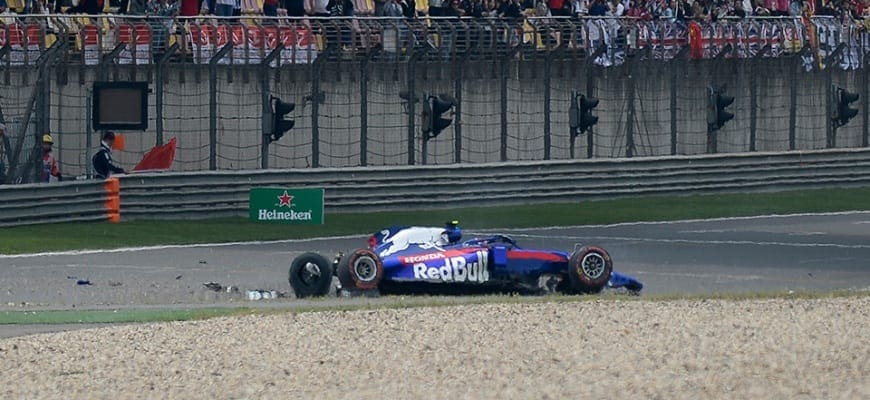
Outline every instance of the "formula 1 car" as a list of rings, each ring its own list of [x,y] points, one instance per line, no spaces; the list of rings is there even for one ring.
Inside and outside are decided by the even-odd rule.
[[[598,293],[606,287],[615,288],[623,287],[636,295],[643,287],[642,283],[632,277],[614,272],[610,255],[603,248],[596,246],[576,246],[572,253],[553,250],[535,250],[522,248],[508,235],[499,235],[462,241],[458,221],[451,221],[442,228],[418,227],[391,227],[377,232],[368,239],[368,247],[358,249],[346,254],[339,254],[331,264],[322,254],[306,253],[294,259],[289,270],[289,282],[297,297],[323,296],[329,293],[333,275],[337,275],[340,285],[338,289],[355,292],[400,291],[404,288],[416,291],[449,287],[462,291],[477,288],[511,290],[529,293],[552,293],[585,294]]]

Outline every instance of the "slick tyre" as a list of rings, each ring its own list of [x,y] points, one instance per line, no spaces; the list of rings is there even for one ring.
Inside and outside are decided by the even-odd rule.
[[[573,292],[584,294],[592,294],[601,292],[609,280],[612,272],[612,260],[609,254],[602,248],[595,246],[587,246],[572,254],[569,260],[569,266],[568,271],[570,286]]]
[[[340,282],[343,288],[363,290],[372,290],[377,288],[383,276],[383,264],[379,257],[373,251],[366,249],[358,249],[346,255],[339,261],[337,273]]]
[[[328,295],[332,281],[333,271],[331,263],[324,257],[315,253],[306,253],[294,259],[289,270],[289,283],[297,298],[315,297]]]

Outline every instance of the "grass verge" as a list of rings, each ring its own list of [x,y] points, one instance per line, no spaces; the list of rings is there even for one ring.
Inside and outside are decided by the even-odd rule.
[[[220,308],[172,309],[138,309],[116,310],[57,310],[35,311],[8,311],[0,312],[0,324],[85,324],[108,323],[134,323],[180,321],[207,319],[221,316],[242,315],[253,312],[250,308]]]
[[[735,301],[782,299],[859,298],[870,296],[870,292],[842,291],[820,292],[807,291],[805,292],[770,292],[722,293],[691,295],[677,295],[629,296],[622,294],[606,293],[600,296],[521,296],[499,295],[464,297],[392,296],[359,303],[338,304],[333,302],[321,304],[310,304],[272,308],[255,308],[241,307],[182,309],[81,310],[45,311],[12,311],[0,312],[0,325],[17,324],[64,324],[137,323],[197,320],[226,316],[257,315],[338,311],[353,311],[387,309],[400,309],[426,307],[442,307],[462,305],[501,304],[533,304],[553,302],[566,303],[592,301],[645,301],[662,302],[683,300],[688,301],[718,300]]]
[[[57,224],[0,229],[0,254],[17,254],[34,252],[174,244],[184,244],[287,239],[369,233],[390,225],[439,225],[449,219],[459,219],[465,229],[501,228],[519,228],[562,225],[601,224],[642,221],[658,221],[777,214],[870,210],[870,188],[830,189],[767,193],[692,196],[662,196],[579,202],[571,204],[546,204],[494,207],[482,207],[394,212],[329,214],[322,226],[301,226],[253,223],[241,218],[202,220],[152,220],[126,221],[119,224],[97,223]]]

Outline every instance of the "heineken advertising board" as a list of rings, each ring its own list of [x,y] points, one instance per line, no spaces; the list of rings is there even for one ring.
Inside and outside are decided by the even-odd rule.
[[[324,218],[324,189],[296,189],[274,188],[252,188],[250,192],[249,212],[251,221],[284,223],[291,224],[323,224]]]

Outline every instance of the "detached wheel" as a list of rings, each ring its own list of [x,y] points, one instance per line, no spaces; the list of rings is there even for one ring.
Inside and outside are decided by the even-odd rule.
[[[315,253],[306,253],[294,259],[289,270],[289,283],[293,290],[297,298],[324,296],[328,294],[332,280],[333,270],[331,263],[324,257]]]
[[[377,288],[383,276],[383,264],[379,257],[373,251],[366,249],[358,249],[344,256],[339,263],[337,269],[337,274],[340,282],[343,288],[365,290],[372,290]]]
[[[571,256],[569,260],[569,267],[568,272],[571,288],[574,292],[592,294],[601,292],[609,280],[612,272],[612,260],[609,254],[602,248],[595,246],[588,246],[582,248]]]

